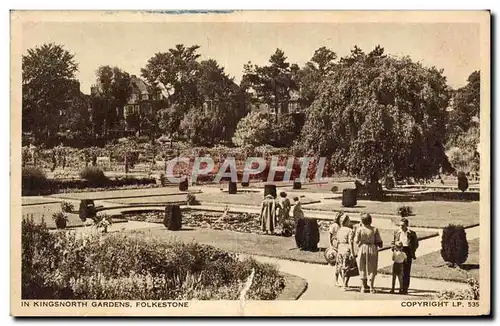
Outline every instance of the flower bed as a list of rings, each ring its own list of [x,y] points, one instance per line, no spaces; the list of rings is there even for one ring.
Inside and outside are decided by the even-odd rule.
[[[207,228],[221,230],[227,230],[248,233],[260,233],[260,222],[258,214],[240,213],[227,213],[225,217],[221,218],[223,213],[205,212],[187,211],[183,213],[183,226],[199,228]],[[134,221],[143,221],[153,223],[163,223],[163,220],[165,213],[161,211],[154,211],[146,212],[126,212],[122,214],[126,219]]]
[[[50,232],[42,225],[38,225],[29,219],[23,219],[22,228],[22,299],[129,300],[190,300],[194,299],[207,300],[238,300],[242,285],[254,270],[254,278],[246,297],[249,300],[272,300],[277,298],[285,286],[284,278],[273,265],[259,263],[252,259],[240,260],[238,256],[209,246],[192,243],[164,241],[142,233],[130,234],[112,234],[104,236],[99,234],[77,234],[69,232]]]
[[[239,232],[261,234],[261,228],[259,214],[241,213],[227,213],[225,217],[221,219],[222,213],[192,211],[185,211],[183,214],[183,225],[188,227],[199,228],[205,228],[219,230],[225,230]],[[163,220],[165,213],[161,211],[153,210],[148,212],[144,211],[137,212],[131,211],[125,212],[121,215],[127,219],[133,221],[140,221],[152,223],[163,223]],[[317,222],[321,231],[328,231],[332,221],[320,221]]]

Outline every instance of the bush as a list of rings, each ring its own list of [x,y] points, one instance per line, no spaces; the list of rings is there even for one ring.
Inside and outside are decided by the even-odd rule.
[[[61,203],[61,208],[63,212],[67,212],[69,213],[73,212],[74,208],[74,206],[73,204],[69,202],[64,201],[62,202]]]
[[[338,192],[339,188],[336,186],[332,186],[331,191],[331,192],[335,193]]]
[[[413,214],[413,212],[412,207],[404,205],[397,208],[397,215],[401,216],[402,217],[407,217]]]
[[[345,189],[343,190],[342,199],[342,206],[345,207],[355,207],[357,204],[357,190],[355,189]]]
[[[468,180],[465,173],[464,172],[460,172],[457,174],[458,182],[458,189],[464,192],[468,189],[469,183],[468,185]]]
[[[254,270],[254,278],[247,295],[247,300],[275,300],[284,287],[284,279],[275,266],[259,263],[252,259],[239,260],[237,256],[212,247],[195,243],[167,242],[154,238],[146,237],[144,233],[130,234],[110,234],[106,236],[96,233],[78,235],[68,232],[50,233],[44,225],[36,225],[32,219],[22,219],[22,299],[126,300],[179,300],[206,299],[235,300],[239,299],[241,285]]]
[[[479,283],[474,277],[470,277],[467,279],[468,289],[453,290],[449,289],[442,291],[438,292],[435,298],[439,300],[479,300],[480,296],[479,289]]]
[[[318,250],[319,236],[319,230],[318,221],[314,219],[311,219],[307,218],[303,220],[305,221],[304,225],[303,248],[305,250],[316,251]]]
[[[45,174],[43,170],[35,167],[24,167],[22,170],[22,195],[37,195],[41,194],[46,191],[49,185],[48,181]]]
[[[175,231],[180,230],[182,227],[182,214],[179,206],[177,205],[167,205],[165,209],[165,215],[163,223],[168,230]]]
[[[80,171],[80,177],[83,179],[87,180],[91,186],[104,186],[107,184],[108,180],[106,176],[104,174],[103,170],[97,167],[89,166],[91,167],[86,167]]]
[[[458,266],[462,264],[467,260],[468,256],[468,252],[469,248],[465,230],[463,226],[450,224],[443,229],[441,244],[441,255],[444,261],[453,265]]]

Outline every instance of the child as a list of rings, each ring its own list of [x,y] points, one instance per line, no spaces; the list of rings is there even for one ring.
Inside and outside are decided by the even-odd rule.
[[[403,246],[402,242],[398,242],[394,248],[393,249],[393,253],[392,258],[393,262],[392,277],[392,285],[391,292],[389,293],[394,293],[395,288],[396,278],[398,278],[399,285],[400,289],[402,289],[403,275],[403,262],[407,260],[407,257],[405,252],[403,252]]]

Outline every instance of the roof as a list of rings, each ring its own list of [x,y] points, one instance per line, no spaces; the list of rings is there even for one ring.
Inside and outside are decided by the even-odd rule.
[[[133,85],[134,89],[135,90],[136,90],[142,94],[149,94],[147,84],[141,79],[134,75],[132,76],[131,77],[131,84]]]

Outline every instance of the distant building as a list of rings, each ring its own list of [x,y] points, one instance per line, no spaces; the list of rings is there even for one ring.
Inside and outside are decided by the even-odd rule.
[[[132,75],[130,79],[130,84],[132,89],[131,94],[127,102],[123,108],[116,108],[119,119],[119,123],[114,129],[109,131],[112,134],[126,135],[139,129],[140,123],[144,117],[152,117],[157,109],[167,106],[167,99],[160,89],[155,90],[143,80],[135,75]],[[100,92],[100,81],[98,78],[95,84],[91,86],[91,94],[94,95]],[[137,114],[136,123],[131,124],[127,124],[127,117],[133,114]],[[122,132],[128,132],[125,134]]]
[[[154,104],[162,101],[166,101],[165,97],[160,90],[153,91],[151,87],[143,80],[132,74],[131,79],[132,93],[127,103],[124,108],[124,112],[123,117],[126,118],[129,114],[136,113],[140,116],[147,115],[152,115],[156,106]]]
[[[256,111],[263,112],[273,115],[278,115],[278,117],[282,115],[288,114],[301,113],[303,112],[305,108],[300,99],[299,92],[291,91],[289,100],[282,101],[278,104],[278,108],[277,113],[275,106],[264,102],[260,100],[258,100],[250,105],[252,111]],[[250,94],[253,94],[252,90],[250,90]]]

